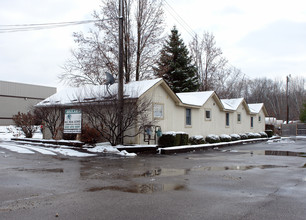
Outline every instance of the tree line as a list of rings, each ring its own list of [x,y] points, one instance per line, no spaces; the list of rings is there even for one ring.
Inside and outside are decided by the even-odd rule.
[[[279,79],[259,78],[251,79],[241,72],[241,70],[229,64],[221,49],[217,45],[214,35],[205,31],[202,36],[196,35],[186,46],[176,27],[172,28],[171,32],[168,36],[164,36],[165,28],[165,20],[162,0],[124,0],[124,66],[125,82],[143,80],[162,76],[174,92],[203,91],[214,90],[222,98],[233,98],[244,97],[248,103],[263,102],[270,116],[285,120],[287,111],[286,81]],[[100,85],[105,83],[105,73],[109,71],[116,79],[118,72],[118,4],[118,0],[103,0],[99,10],[93,12],[93,16],[97,21],[92,29],[86,33],[80,32],[72,34],[77,46],[72,52],[72,57],[63,65],[64,72],[59,76],[62,81],[74,86],[90,84]],[[306,102],[305,77],[291,77],[289,83],[289,112],[291,120],[297,120],[301,114],[302,106]]]

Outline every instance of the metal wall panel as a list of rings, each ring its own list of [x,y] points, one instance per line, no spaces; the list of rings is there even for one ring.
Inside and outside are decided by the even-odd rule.
[[[18,83],[8,82],[4,81],[0,81],[0,125],[12,125],[13,123],[12,119],[11,119],[13,115],[17,114],[19,112],[26,113],[32,109],[34,105],[57,92],[55,87],[50,87],[34,85]]]

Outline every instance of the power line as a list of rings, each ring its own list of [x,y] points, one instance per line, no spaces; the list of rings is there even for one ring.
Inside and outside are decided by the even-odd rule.
[[[35,31],[47,29],[51,29],[64,27],[76,25],[89,24],[87,23],[102,22],[107,20],[118,19],[116,18],[111,18],[111,19],[91,20],[75,21],[67,22],[47,23],[28,24],[24,24],[4,25],[0,25],[0,33],[9,33],[16,32],[31,31]]]
[[[167,1],[168,0],[163,0],[164,2],[166,7],[165,8],[172,17],[186,30],[189,35],[193,38],[197,35],[193,30],[187,23],[174,9]]]

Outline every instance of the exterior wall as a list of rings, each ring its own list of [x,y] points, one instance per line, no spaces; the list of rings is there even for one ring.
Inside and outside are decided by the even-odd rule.
[[[34,105],[55,93],[56,93],[56,88],[52,87],[49,87],[34,85],[18,83],[8,82],[4,81],[0,81],[0,125],[9,125],[14,124],[11,117],[19,112],[24,113],[28,112]]]
[[[219,107],[213,97],[209,98],[205,104],[201,108],[180,106],[175,103],[163,88],[160,86],[155,88],[150,95],[152,98],[152,107],[154,103],[161,104],[164,106],[164,118],[158,121],[157,125],[162,127],[162,132],[173,131],[180,132],[178,131],[186,132],[190,136],[201,135],[205,137],[210,134],[214,134],[218,135],[225,134],[236,134],[250,132],[254,133],[264,131],[265,129],[265,116],[262,109],[259,114],[254,114],[250,115],[242,102],[235,111],[225,111]],[[191,126],[186,125],[186,108],[190,108],[192,117],[191,120],[192,121]],[[143,135],[140,135],[138,139],[134,142],[141,144],[148,144],[143,141]],[[206,110],[210,110],[211,118],[210,120],[206,119],[205,112]],[[226,113],[229,113],[229,126],[226,126]],[[238,112],[241,116],[241,121],[238,123]],[[253,128],[251,128],[251,117],[253,117]],[[149,143],[154,145],[154,140]],[[258,120],[259,116],[261,117],[261,121]]]
[[[254,115],[250,115],[253,116],[253,128],[251,128],[251,132],[253,132],[253,133],[265,131],[265,116],[263,112],[263,110],[261,110],[258,114]],[[259,122],[259,118],[260,116],[260,120]]]
[[[162,86],[158,86],[153,88],[146,94],[146,98],[150,99],[152,103],[151,111],[150,116],[151,120],[153,120],[154,114],[154,104],[162,105],[163,107],[163,117],[161,118],[154,118],[156,126],[160,126],[162,132],[169,131],[178,131],[178,128],[181,132],[183,130],[182,129],[185,125],[185,115],[184,108],[177,106],[173,99],[172,99],[166,91]],[[144,142],[144,136],[145,135],[141,134],[136,137],[135,136],[134,142],[140,144],[147,144],[147,142]],[[149,144],[154,144],[156,143],[152,140]],[[153,134],[154,136],[154,131]]]
[[[233,134],[237,134],[242,133],[251,132],[250,116],[246,110],[244,105],[241,103],[238,107],[236,111],[234,112],[235,118],[233,124],[234,122],[234,125]],[[238,122],[238,114],[242,115],[241,116],[241,120],[242,121]]]

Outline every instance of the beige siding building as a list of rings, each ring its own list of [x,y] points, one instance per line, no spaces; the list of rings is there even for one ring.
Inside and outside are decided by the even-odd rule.
[[[220,135],[225,134],[229,135],[250,132],[255,133],[265,131],[265,118],[267,113],[263,104],[247,104],[243,98],[235,99],[227,99],[221,100],[214,91],[199,92],[179,93],[175,94],[169,87],[163,79],[158,79],[145,81],[131,82],[124,85],[126,97],[135,98],[139,100],[146,99],[151,100],[152,105],[150,115],[151,119],[155,121],[152,127],[153,138],[155,135],[156,128],[160,128],[162,132],[184,132],[192,136],[200,135],[204,137],[210,134]],[[99,89],[100,94],[104,94],[100,90],[103,90],[103,85],[98,87],[73,89],[66,90],[66,93],[62,92],[56,94],[38,104],[46,107],[49,105],[60,105],[69,108],[78,108],[73,102],[76,96],[82,101],[96,99],[96,97],[90,97],[93,93],[84,92],[86,91]],[[125,139],[125,144],[145,144],[144,132],[134,137]],[[117,85],[115,84],[107,88],[117,90]]]
[[[34,105],[55,93],[56,93],[56,88],[36,85],[27,84],[11,82],[4,81],[0,81],[0,125],[13,125],[12,116],[19,112],[24,113],[28,112]]]

